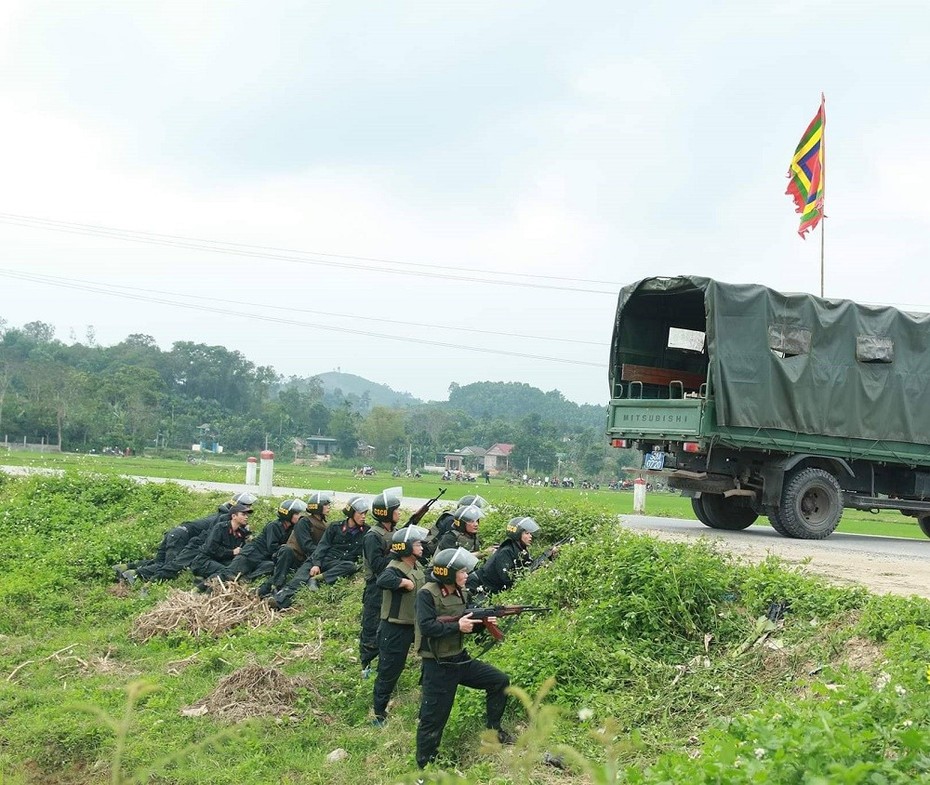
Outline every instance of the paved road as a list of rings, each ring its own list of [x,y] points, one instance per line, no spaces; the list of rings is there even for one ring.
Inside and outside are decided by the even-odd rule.
[[[684,539],[707,537],[731,545],[751,543],[775,549],[787,542],[793,545],[802,545],[814,553],[830,552],[856,554],[879,554],[897,557],[930,560],[930,539],[920,540],[906,538],[851,534],[837,532],[821,541],[802,541],[783,538],[767,524],[755,525],[741,531],[734,532],[711,529],[694,520],[690,520],[631,515],[622,517],[622,523],[631,529],[645,531],[657,531],[676,535]]]

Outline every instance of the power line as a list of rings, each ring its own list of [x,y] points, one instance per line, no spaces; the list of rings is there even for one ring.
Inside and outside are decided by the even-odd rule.
[[[568,358],[561,358],[483,347],[464,345],[428,339],[403,337],[363,330],[307,322],[266,314],[245,313],[208,305],[183,303],[168,300],[129,293],[121,293],[96,286],[70,282],[43,281],[19,272],[0,270],[0,275],[10,278],[48,285],[93,292],[124,299],[161,304],[184,309],[216,313],[228,316],[251,319],[293,326],[325,330],[335,332],[459,350],[589,367],[603,367],[603,363],[598,363]]]
[[[285,253],[271,252],[274,248],[145,232],[102,226],[59,221],[0,212],[0,222],[10,225],[77,235],[102,237],[149,245],[169,247],[235,256],[266,259],[304,265],[333,267],[341,269],[354,269],[384,273],[525,288],[542,289],[585,294],[615,295],[616,291],[552,285],[522,281],[490,280],[480,277],[439,272],[446,269],[440,266],[364,257],[282,249]],[[585,279],[562,278],[554,276],[536,276],[532,274],[484,270],[486,274],[529,277],[585,283]],[[369,264],[352,263],[348,260],[370,261],[388,264],[427,268],[430,272],[373,266]],[[617,286],[621,285],[603,281],[589,281]],[[319,258],[315,256],[328,256],[342,261]]]
[[[93,291],[115,290],[142,292],[191,299],[200,298],[198,295],[89,280],[7,270],[0,268],[0,274],[38,283],[44,283],[62,285],[81,285],[101,287]],[[498,337],[506,337],[594,346],[605,348],[607,344],[602,341],[591,341],[486,330],[455,325],[454,329],[458,332],[467,332]],[[327,312],[314,309],[314,315],[376,322],[432,329],[449,329],[449,326],[361,316],[353,314]],[[241,305],[277,311],[282,306],[258,303],[253,301],[241,301],[224,298],[223,302],[232,305]]]

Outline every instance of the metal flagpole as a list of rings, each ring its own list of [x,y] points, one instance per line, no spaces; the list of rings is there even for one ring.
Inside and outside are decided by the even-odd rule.
[[[825,128],[826,124],[825,101],[824,93],[822,91],[821,98],[822,105],[821,154],[821,182],[823,191],[820,205],[821,245],[821,297],[824,298],[824,279],[825,275],[824,270],[825,265],[824,258],[824,253],[825,243],[824,239],[825,229],[825,215],[824,211],[825,197],[825,177],[826,173],[825,150]]]

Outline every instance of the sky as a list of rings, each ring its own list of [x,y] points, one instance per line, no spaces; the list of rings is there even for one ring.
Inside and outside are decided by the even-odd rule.
[[[930,5],[925,2],[574,2],[406,2],[3,0],[0,17],[0,316],[13,328],[37,319],[54,325],[59,340],[114,344],[134,333],[150,334],[163,349],[180,340],[224,346],[290,377],[340,369],[428,400],[446,400],[450,383],[524,382],[580,403],[607,404],[609,346],[619,287],[649,276],[688,274],[817,294],[820,287],[820,230],[801,241],[786,171],[801,135],[826,95],[825,295],[930,312],[926,267],[930,254]]]

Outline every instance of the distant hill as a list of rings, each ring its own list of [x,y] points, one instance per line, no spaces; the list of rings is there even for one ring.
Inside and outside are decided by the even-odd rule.
[[[324,393],[324,403],[328,406],[337,406],[344,397],[361,403],[360,409],[365,412],[374,406],[401,408],[418,405],[423,402],[406,392],[399,392],[386,385],[374,382],[357,375],[333,371],[315,375],[313,378],[320,380]],[[364,405],[367,396],[368,406]]]

